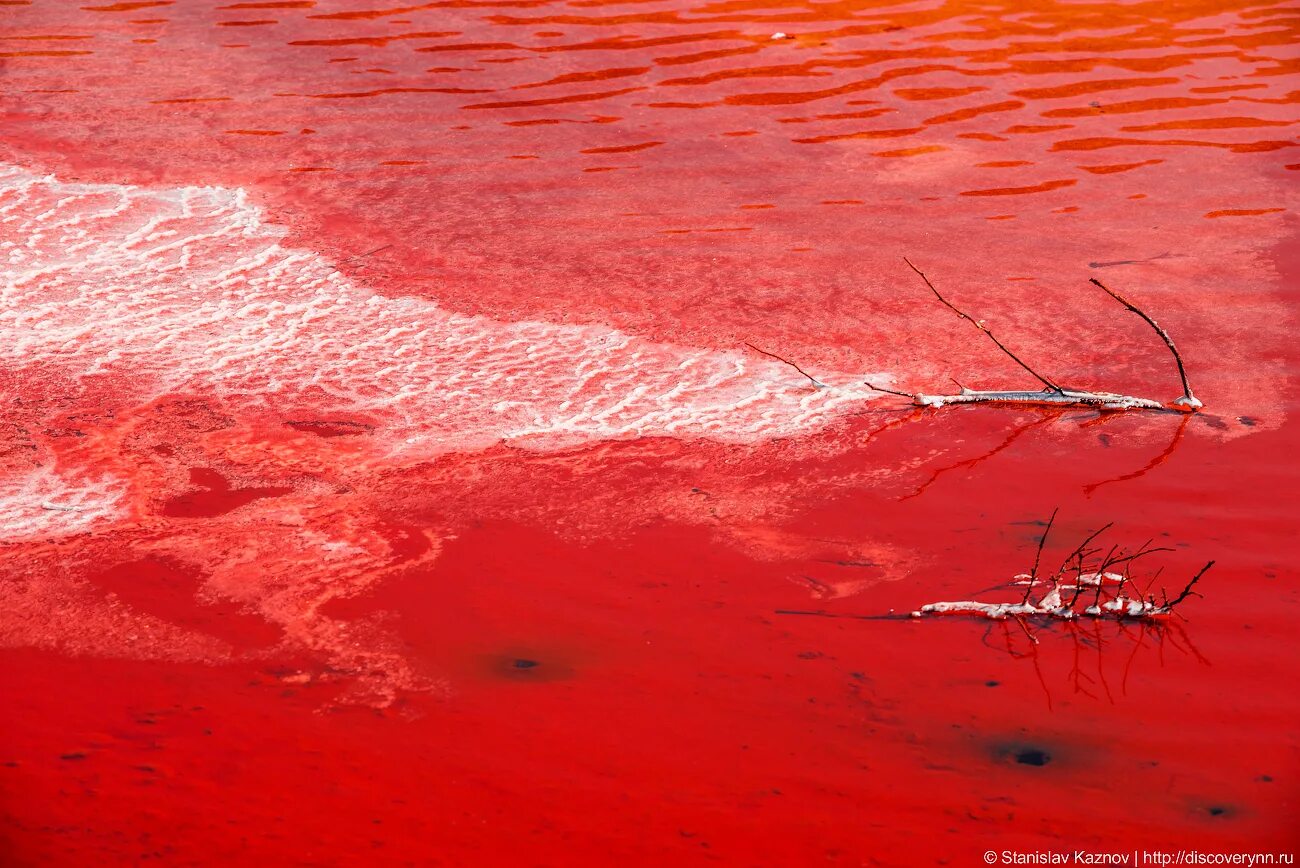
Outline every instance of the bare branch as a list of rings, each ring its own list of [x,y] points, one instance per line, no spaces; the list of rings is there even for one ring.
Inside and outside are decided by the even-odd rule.
[[[1160,601],[1140,588],[1132,573],[1132,565],[1144,556],[1172,549],[1152,546],[1151,539],[1134,550],[1111,544],[1107,550],[1090,547],[1091,542],[1109,528],[1109,524],[1093,532],[1076,547],[1057,570],[1044,578],[1039,575],[1043,551],[1058,511],[1054,510],[1039,540],[1031,573],[1016,575],[1017,583],[1027,586],[1020,600],[995,603],[969,600],[925,604],[911,613],[912,617],[958,615],[1005,621],[1015,620],[1022,625],[1062,620],[1072,625],[1082,620],[1151,623],[1163,623],[1171,617],[1182,618],[1176,608],[1190,596],[1199,596],[1194,589],[1203,576],[1215,563],[1211,560],[1188,582],[1181,594],[1171,600],[1162,589]],[[1033,590],[1044,586],[1048,589],[1033,600]],[[1101,634],[1094,629],[1094,637],[1100,650]],[[1092,597],[1081,599],[1085,593]]]
[[[1112,290],[1095,278],[1090,278],[1090,282],[1097,286],[1132,312],[1139,316],[1151,326],[1162,339],[1169,349],[1176,362],[1183,390],[1182,397],[1173,403],[1193,411],[1202,407],[1202,402],[1197,399],[1192,392],[1188,379],[1183,359],[1167,331],[1162,327],[1150,316],[1134,304],[1116,292]]]
[[[1211,560],[1195,575],[1179,595],[1179,596],[1165,604],[1164,608],[1168,609],[1172,609],[1193,594],[1193,588],[1206,572],[1214,565],[1215,561]]]
[[[341,265],[358,259],[367,257],[392,247],[392,244],[385,244],[360,254],[353,255],[342,260],[337,264]]]
[[[1055,392],[1046,390],[1038,391],[975,391],[963,389],[961,393],[954,395],[934,395],[916,394],[910,396],[917,405],[937,408],[949,404],[1011,404],[1027,406],[1089,406],[1104,410],[1116,410],[1137,409],[1161,411],[1170,411],[1163,403],[1154,400],[1104,392],[1065,390]]]
[[[774,353],[769,352],[758,347],[749,342],[745,342],[746,346],[761,354],[780,361],[793,368],[809,380],[817,389],[828,388],[828,385],[820,381],[805,371],[796,363]]]
[[[897,390],[877,386],[865,380],[863,384],[874,391],[910,398],[915,400],[917,397],[915,394]]]
[[[1059,393],[1063,392],[1062,387],[1038,373],[1013,353],[994,336],[988,328],[959,309],[941,295],[927,276],[904,256],[904,260],[913,271],[920,276],[937,299],[961,318],[969,322],[983,333],[1005,354],[1052,391]]]
[[[971,390],[954,380],[960,391],[955,395],[931,395],[884,389],[876,390],[911,398],[917,406],[938,408],[948,404],[1012,404],[1016,405],[1085,406],[1105,410],[1194,411],[1202,406],[1190,389],[1183,360],[1168,333],[1141,309],[1093,278],[1092,282],[1140,316],[1154,328],[1169,348],[1177,363],[1184,391],[1182,396],[1171,404],[1150,399],[1093,390],[1067,389],[1038,372],[1004,345],[982,322],[965,313],[942,295],[925,273],[904,256],[904,261],[924,282],[936,299],[960,318],[966,320],[979,330],[1005,354],[1045,386],[1042,391],[1014,390],[980,391]]]
[[[1113,526],[1114,522],[1108,522],[1085,538],[1063,561],[1061,569],[1065,569],[1067,565],[1077,557],[1080,559],[1080,568],[1082,568],[1082,561],[1085,556],[1086,547],[1095,539]]]
[[[1044,546],[1060,507],[1056,507],[1053,511],[1041,536],[1038,543],[1034,563],[1030,575],[1030,581],[1027,587],[1022,603],[1027,602],[1031,591],[1038,580],[1038,571]]]

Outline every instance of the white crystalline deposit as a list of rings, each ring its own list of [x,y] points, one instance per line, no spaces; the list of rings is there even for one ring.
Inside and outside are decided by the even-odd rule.
[[[990,603],[971,601],[938,602],[925,605],[912,612],[912,617],[952,614],[977,616],[995,620],[1020,617],[1045,617],[1072,621],[1080,617],[1142,618],[1166,615],[1173,610],[1166,604],[1125,596],[1121,591],[1130,582],[1122,575],[1108,572],[1080,575],[1076,583],[1033,581],[1026,575],[1017,576],[1019,585],[1044,584],[1049,590],[1037,601]],[[1077,609],[1073,604],[1099,598],[1095,591],[1100,587],[1114,589],[1108,594],[1100,596],[1100,602]]]
[[[448,312],[424,299],[380,297],[355,284],[315,253],[280,246],[281,230],[266,224],[244,191],[210,187],[173,189],[63,183],[11,167],[0,167],[0,361],[9,366],[52,364],[75,376],[111,372],[132,379],[143,394],[196,387],[255,404],[310,401],[379,412],[390,421],[395,446],[411,439],[429,450],[461,449],[536,434],[571,435],[579,439],[647,435],[703,436],[738,441],[797,432],[826,421],[842,404],[873,397],[859,376],[826,374],[840,388],[816,389],[787,365],[743,351],[721,351],[655,343],[605,327],[500,321]]]
[[[267,224],[244,190],[217,187],[161,189],[125,185],[69,183],[0,164],[0,366],[80,382],[107,377],[121,401],[143,403],[178,391],[217,396],[229,408],[278,413],[361,413],[378,425],[371,440],[377,460],[416,460],[511,440],[538,450],[596,439],[667,435],[744,442],[807,431],[826,422],[846,405],[877,397],[856,375],[825,374],[831,388],[814,388],[787,364],[743,350],[723,351],[657,343],[605,327],[498,321],[446,311],[427,299],[382,297],[353,282],[315,252],[281,246],[282,230]],[[5,518],[64,503],[68,490],[34,478],[0,479]],[[43,510],[77,528],[101,514],[105,501],[77,495],[80,511]]]

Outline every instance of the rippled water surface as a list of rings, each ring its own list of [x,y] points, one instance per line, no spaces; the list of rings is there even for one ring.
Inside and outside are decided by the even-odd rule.
[[[1297,10],[1285,3],[878,3],[472,0],[365,9],[365,3],[0,0],[0,739],[0,863],[16,865],[205,864],[980,864],[986,850],[1280,852],[1296,846],[1297,722],[1295,412]],[[1108,521],[1116,543],[1161,542],[1165,584],[1176,591],[1209,558],[1217,564],[1166,630],[889,618],[935,600],[968,599],[1030,567],[1045,518],[1059,508],[1049,559]],[[1180,392],[1174,363],[1149,328],[1088,282],[1095,277],[1139,302],[1175,336],[1205,410],[1197,415],[957,407],[922,412],[879,390],[1036,387],[1034,380],[936,301],[904,256],[1038,370],[1066,384],[1171,400]]]

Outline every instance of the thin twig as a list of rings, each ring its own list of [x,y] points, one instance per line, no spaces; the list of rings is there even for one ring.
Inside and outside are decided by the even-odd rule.
[[[1215,561],[1211,560],[1195,575],[1179,595],[1179,596],[1165,604],[1164,608],[1168,609],[1172,609],[1182,602],[1193,593],[1193,588],[1206,572],[1214,565]]]
[[[1079,566],[1082,567],[1082,559],[1087,556],[1084,553],[1088,544],[1114,525],[1114,522],[1108,522],[1085,538],[1063,561],[1061,569],[1065,569],[1067,565],[1077,557],[1079,558],[1080,562]]]
[[[1038,571],[1044,546],[1059,510],[1059,506],[1053,510],[1045,529],[1039,540],[1033,566],[1030,575],[1030,582],[1026,589],[1022,603],[1026,603],[1030,596],[1031,591],[1038,581]]]
[[[805,371],[796,363],[774,353],[769,352],[758,347],[749,342],[745,342],[746,346],[763,355],[776,359],[793,368],[809,380],[817,388],[828,388],[828,385],[820,381]]]
[[[350,262],[357,259],[364,258],[392,247],[392,244],[386,244],[360,254],[353,255],[344,259],[339,262],[340,265]]]
[[[1020,626],[1030,641],[1034,645],[1038,645],[1039,642],[1035,635],[1030,631],[1023,617],[1018,616],[1014,619]]]
[[[1202,404],[1193,394],[1188,379],[1183,359],[1167,331],[1162,327],[1150,316],[1134,304],[1095,278],[1090,278],[1090,282],[1097,286],[1132,312],[1139,316],[1151,326],[1162,339],[1169,349],[1176,362],[1183,390],[1182,398],[1174,403],[1195,410],[1200,408]]]
[[[897,390],[882,387],[875,385],[868,381],[863,381],[868,388],[874,391],[891,394],[912,399],[916,398],[915,394]]]
[[[920,276],[937,299],[961,318],[966,320],[982,332],[1005,354],[1052,391],[1060,394],[1064,391],[1061,386],[1041,375],[1013,353],[994,336],[988,328],[959,309],[941,295],[927,276],[904,256],[904,260],[913,271]]]

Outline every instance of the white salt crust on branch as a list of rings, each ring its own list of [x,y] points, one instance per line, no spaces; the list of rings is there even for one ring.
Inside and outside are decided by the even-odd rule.
[[[975,601],[936,602],[922,606],[911,614],[915,619],[929,615],[965,615],[993,620],[1028,619],[1072,621],[1082,619],[1129,621],[1154,621],[1174,614],[1176,608],[1191,596],[1201,596],[1193,589],[1215,562],[1211,560],[1195,574],[1173,599],[1162,587],[1158,596],[1151,591],[1161,571],[1156,572],[1143,587],[1131,574],[1131,567],[1137,560],[1155,553],[1171,551],[1167,548],[1153,548],[1149,541],[1132,552],[1113,545],[1101,556],[1104,546],[1091,546],[1112,525],[1108,524],[1091,534],[1072,551],[1052,574],[1041,578],[1038,573],[1044,546],[1057,515],[1054,511],[1039,541],[1034,565],[1029,573],[1018,574],[1009,585],[1025,587],[1019,601],[990,603]]]
[[[905,257],[904,261],[924,282],[939,302],[980,331],[1003,353],[1043,385],[1042,390],[971,390],[959,384],[959,393],[933,395],[892,389],[864,382],[873,391],[909,398],[916,406],[937,408],[951,404],[989,404],[1045,406],[1081,406],[1109,410],[1142,410],[1196,412],[1204,405],[1192,392],[1182,357],[1169,333],[1138,306],[1094,278],[1089,280],[1151,326],[1165,343],[1175,360],[1182,388],[1182,395],[1170,402],[1109,392],[1068,388],[1040,373],[1016,355],[979,320],[973,318],[947,300],[924,273]],[[808,379],[817,390],[830,387],[789,360],[748,343],[748,347],[762,354],[786,363]]]

